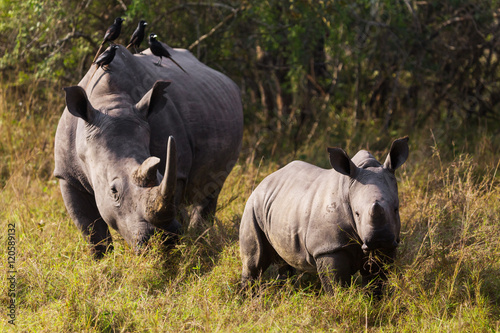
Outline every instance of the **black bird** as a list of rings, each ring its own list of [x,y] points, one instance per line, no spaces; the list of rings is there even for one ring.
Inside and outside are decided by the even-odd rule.
[[[157,36],[157,35],[153,33],[149,35],[149,43],[150,49],[153,55],[160,57],[159,61],[155,64],[158,66],[161,66],[162,57],[167,57],[183,71],[187,74],[187,73],[171,56],[169,52],[160,42],[156,40]]]
[[[136,53],[137,53],[137,49],[143,41],[145,33],[145,27],[148,23],[144,20],[141,20],[132,35],[128,45],[127,44],[127,49],[131,46],[133,46]]]
[[[87,83],[87,85],[89,84],[98,68],[101,67],[105,71],[107,71],[109,66],[108,66],[113,60],[115,56],[116,52],[116,51],[119,47],[120,46],[114,44],[107,50],[102,53],[97,59],[94,63],[96,64],[96,67],[90,78]]]
[[[112,62],[115,56],[116,52],[116,50],[120,47],[117,45],[112,45],[111,47],[100,55],[95,62],[98,68],[99,67],[104,68],[102,69],[107,70],[108,65]]]
[[[93,61],[94,62],[96,62],[96,60],[102,48],[106,42],[111,42],[115,40],[119,37],[121,30],[122,22],[125,20],[120,17],[119,17],[114,20],[114,23],[110,26],[107,29],[102,42],[98,51]]]

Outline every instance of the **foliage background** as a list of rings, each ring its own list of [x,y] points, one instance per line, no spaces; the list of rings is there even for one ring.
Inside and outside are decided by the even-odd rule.
[[[248,1],[146,1],[38,0],[18,1],[0,0],[0,189],[0,217],[3,231],[9,222],[18,225],[18,326],[23,331],[176,331],[180,330],[231,331],[266,330],[413,331],[417,328],[428,331],[498,331],[500,311],[499,163],[500,145],[500,88],[499,84],[500,10],[498,1],[472,0],[423,1],[419,0],[323,1],[264,0]],[[62,87],[76,84],[88,69],[105,30],[118,15],[126,19],[119,42],[125,44],[140,19],[148,20],[147,33],[156,32],[160,40],[174,47],[189,48],[201,61],[231,77],[241,87],[245,116],[245,133],[242,155],[223,192],[215,225],[203,235],[187,235],[172,254],[161,253],[153,242],[151,252],[138,258],[118,237],[114,254],[97,263],[90,259],[83,240],[66,214],[53,173],[53,137],[64,103]],[[245,297],[237,293],[239,266],[237,230],[244,204],[253,187],[266,175],[295,158],[326,167],[325,146],[342,146],[349,154],[366,147],[382,160],[391,140],[410,134],[411,157],[399,175],[404,228],[398,268],[390,280],[390,291],[381,302],[373,302],[357,285],[330,298],[322,294],[313,275],[277,288],[270,272],[259,297]],[[6,285],[2,285],[1,305],[7,304]]]

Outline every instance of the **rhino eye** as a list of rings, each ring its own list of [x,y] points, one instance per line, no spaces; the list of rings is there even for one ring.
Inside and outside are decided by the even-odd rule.
[[[356,217],[359,217],[359,213],[360,212],[356,211],[355,212]]]
[[[121,185],[116,182],[115,182],[111,184],[110,189],[110,194],[111,198],[115,201],[115,206],[119,206],[120,204],[120,193],[119,188],[120,186]]]

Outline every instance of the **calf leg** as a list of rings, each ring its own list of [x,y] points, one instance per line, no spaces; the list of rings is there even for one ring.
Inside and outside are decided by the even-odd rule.
[[[268,241],[264,233],[258,225],[254,215],[252,209],[245,209],[241,222],[239,235],[240,249],[240,253],[242,261],[242,287],[245,288],[249,287],[252,283],[252,281],[260,277],[264,271],[268,268],[277,254]]]
[[[64,202],[68,212],[74,223],[87,239],[91,245],[91,251],[96,258],[101,258],[108,248],[112,248],[112,241],[108,226],[101,217],[97,208],[94,197],[92,195],[83,192],[70,185],[67,181],[60,179],[60,186]]]
[[[333,284],[338,283],[346,287],[351,281],[351,271],[349,255],[341,251],[330,254],[323,255],[315,259],[318,273],[324,290],[329,294],[333,294]]]

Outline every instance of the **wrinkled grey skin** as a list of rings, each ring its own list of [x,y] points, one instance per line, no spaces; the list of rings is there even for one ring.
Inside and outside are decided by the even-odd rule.
[[[238,87],[226,76],[202,64],[186,50],[168,48],[174,59],[189,73],[183,73],[173,62],[165,61],[161,67],[153,65],[158,60],[148,49],[141,54],[133,55],[121,45],[108,70],[91,68],[78,86],[65,88],[67,106],[62,115],[57,130],[55,142],[55,176],[59,178],[63,198],[67,209],[76,226],[87,236],[97,256],[101,255],[112,242],[108,227],[116,229],[133,248],[139,249],[157,229],[178,233],[181,226],[175,217],[184,206],[193,204],[190,227],[199,227],[201,223],[215,213],[218,195],[227,176],[237,160],[241,146],[243,123],[242,106]]]
[[[400,225],[398,192],[394,171],[404,163],[408,156],[408,137],[394,141],[383,166],[365,149],[357,153],[351,160],[341,148],[328,148],[332,169],[326,170],[301,161],[294,161],[265,178],[249,197],[242,218],[239,237],[242,262],[242,286],[246,286],[263,273],[270,264],[285,261],[287,265],[300,270],[318,272],[324,289],[332,293],[332,284],[336,281],[347,285],[351,280],[351,276],[359,270],[365,284],[372,280],[383,281],[385,277],[385,264],[393,261],[399,241]],[[376,282],[377,287],[375,292],[380,293],[381,282]],[[370,260],[375,255],[380,259]]]

